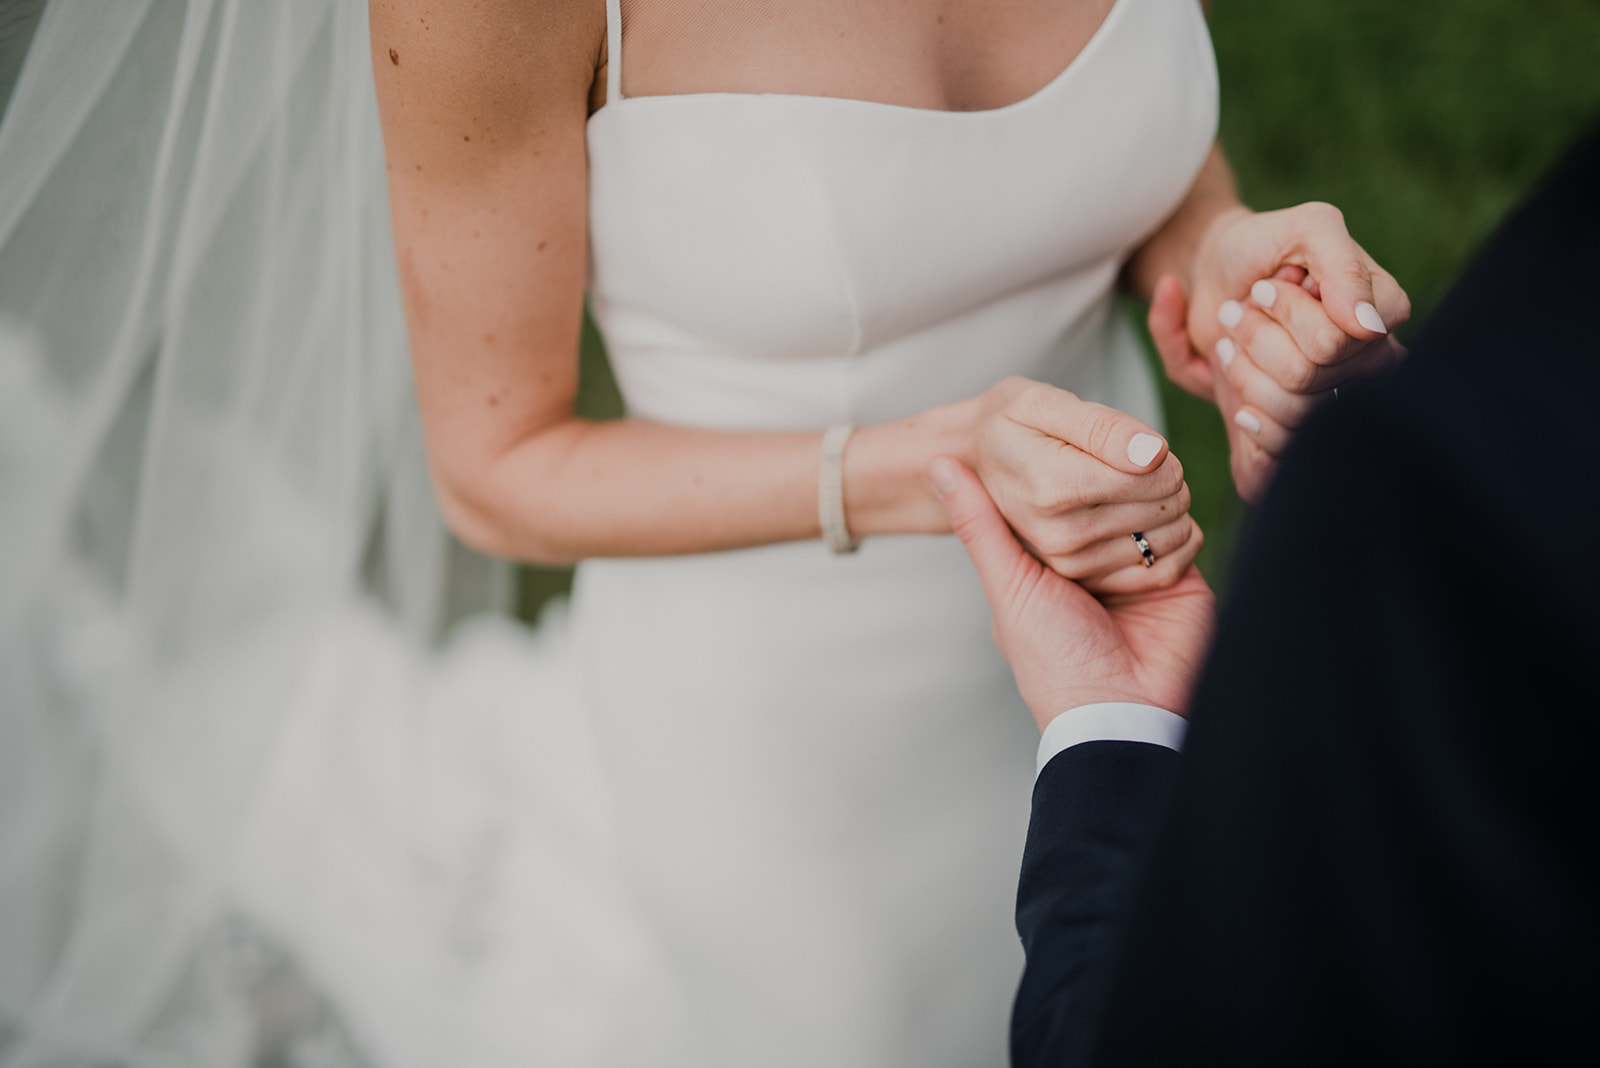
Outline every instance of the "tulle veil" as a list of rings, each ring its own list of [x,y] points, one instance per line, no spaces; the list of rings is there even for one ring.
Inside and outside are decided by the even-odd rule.
[[[548,710],[577,705],[561,688],[559,626],[533,636],[491,616],[441,644],[453,621],[507,604],[511,575],[451,541],[432,501],[412,394],[391,241],[364,0],[49,0],[0,126],[0,1065],[525,1063],[533,1033],[553,1064],[598,1060],[611,1023],[595,1015],[639,964],[606,893],[603,837],[575,723]],[[542,715],[499,714],[509,678]],[[556,915],[562,920],[510,940],[503,929]],[[521,1012],[495,1003],[532,984]],[[496,958],[513,941],[528,959]],[[317,992],[342,991],[337,1012]]]

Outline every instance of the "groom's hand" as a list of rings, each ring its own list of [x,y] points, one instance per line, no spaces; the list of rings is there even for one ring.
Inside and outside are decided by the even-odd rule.
[[[1191,566],[1176,585],[1145,593],[1109,598],[1103,604],[1074,583],[1044,566],[1023,548],[972,471],[951,457],[939,457],[929,466],[929,479],[976,568],[993,612],[995,642],[1015,673],[1020,692],[1043,730],[1054,717],[1069,709],[1101,702],[1132,702],[1184,713],[1193,681],[1204,656],[1213,622],[1216,599],[1197,570]]]

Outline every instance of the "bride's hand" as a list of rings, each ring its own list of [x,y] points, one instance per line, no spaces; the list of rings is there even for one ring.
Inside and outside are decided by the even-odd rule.
[[[973,452],[975,469],[1001,513],[1030,551],[1057,572],[1099,595],[1141,592],[1173,585],[1186,573],[1204,539],[1189,514],[1190,496],[1179,461],[1171,455],[1163,438],[1139,419],[1108,407],[1081,400],[1069,392],[1018,377],[1001,382],[980,398],[981,410]],[[1153,567],[1146,567],[1133,533],[1142,533],[1157,560]]]
[[[1410,302],[1398,283],[1349,236],[1341,212],[1327,204],[1311,203],[1280,211],[1255,213],[1241,207],[1216,216],[1198,245],[1191,271],[1193,292],[1186,299],[1180,282],[1170,275],[1157,282],[1148,317],[1152,335],[1170,377],[1183,389],[1217,401],[1228,430],[1235,483],[1246,500],[1258,500],[1294,428],[1339,385],[1390,366],[1404,352],[1388,333],[1410,318]]]

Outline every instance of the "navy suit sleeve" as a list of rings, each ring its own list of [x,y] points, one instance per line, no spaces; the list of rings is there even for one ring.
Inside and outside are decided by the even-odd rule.
[[[1034,790],[1033,809],[1019,882],[1016,920],[1028,960],[1013,1010],[1011,1059],[1016,1066],[1081,1064],[1088,1049],[1093,1020],[1099,1015],[1106,982],[1103,973],[1115,954],[1119,918],[1128,900],[1142,846],[1149,837],[1176,770],[1179,754],[1162,746],[1133,742],[1100,741],[1076,745],[1056,755],[1041,773]]]
[[[1403,368],[1382,380],[1344,392],[1303,427],[1252,527],[1192,710],[1182,766],[1138,879],[1093,1037],[1095,1065],[1600,1064],[1592,1007],[1600,996],[1600,792],[1594,788],[1594,754],[1600,743],[1593,661],[1600,638],[1600,570],[1586,564],[1575,532],[1600,530],[1600,470],[1593,461],[1594,406],[1600,387],[1593,309],[1600,235],[1600,129],[1511,221],[1442,305]]]

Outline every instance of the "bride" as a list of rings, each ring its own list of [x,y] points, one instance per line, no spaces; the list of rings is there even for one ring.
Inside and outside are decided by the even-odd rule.
[[[401,1064],[998,1064],[1019,960],[1009,906],[1031,779],[1031,723],[991,642],[980,592],[923,479],[928,460],[953,453],[974,466],[1016,530],[1054,567],[1105,596],[1177,580],[1200,548],[1179,466],[1159,436],[1153,386],[1113,299],[1119,282],[1146,299],[1168,372],[1224,408],[1241,488],[1258,491],[1295,422],[1335,384],[1393,359],[1385,330],[1406,318],[1405,297],[1322,205],[1257,216],[1240,207],[1215,139],[1217,87],[1203,16],[1193,0],[803,5],[587,0],[449,6],[374,0],[369,28],[350,4],[147,1],[110,11],[62,0],[47,8],[0,136],[0,373],[6,374],[6,636],[0,1058],[218,1063],[275,1057]],[[528,635],[490,616],[456,626],[442,651],[424,651],[442,622],[495,600],[496,572],[440,540],[428,487],[461,540],[493,556],[581,563],[569,612]],[[575,418],[576,344],[586,292],[630,412],[608,424]],[[428,464],[417,447],[390,263],[397,264]],[[370,94],[375,77],[394,242],[390,252]]]

